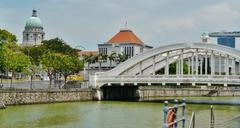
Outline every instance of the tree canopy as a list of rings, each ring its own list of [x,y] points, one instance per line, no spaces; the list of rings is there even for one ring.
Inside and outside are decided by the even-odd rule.
[[[66,55],[72,55],[77,56],[77,53],[75,49],[74,49],[70,46],[63,40],[59,38],[53,38],[55,39],[46,40],[42,42],[42,44],[45,50],[48,50],[52,52],[65,54]]]
[[[4,29],[0,29],[0,41],[5,43],[6,42],[17,42],[17,38],[16,35],[15,35]]]

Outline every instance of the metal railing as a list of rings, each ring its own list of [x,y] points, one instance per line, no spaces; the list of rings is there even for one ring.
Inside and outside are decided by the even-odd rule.
[[[143,82],[162,83],[162,82],[167,83],[177,82],[184,83],[221,83],[236,84],[240,83],[240,76],[238,75],[227,76],[225,75],[209,75],[205,76],[197,75],[199,76],[189,75],[178,76],[176,75],[167,75],[169,76],[161,75],[136,75],[132,76],[128,75],[112,76],[103,76],[99,75],[101,76],[95,76],[95,82],[106,83],[122,83],[120,82],[126,83]]]
[[[193,111],[192,114],[189,125],[189,128],[195,128],[195,113]]]
[[[182,104],[177,105],[177,104],[172,107],[168,107],[168,101],[165,101],[164,104],[163,111],[164,121],[162,127],[163,128],[177,128],[179,122],[182,122],[182,128],[185,128],[185,120],[186,122],[185,114],[185,110],[186,106],[185,99],[183,99],[182,102]],[[169,114],[170,110],[174,110],[174,120],[172,122],[168,122]],[[178,118],[177,116],[178,108],[182,108],[182,114],[181,118]]]
[[[210,128],[214,128],[215,116],[214,115],[213,106],[211,104],[211,110],[210,123]]]

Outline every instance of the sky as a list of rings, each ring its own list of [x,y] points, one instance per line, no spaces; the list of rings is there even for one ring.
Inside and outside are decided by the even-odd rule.
[[[101,44],[108,41],[113,36],[121,29],[125,27],[125,22],[127,21],[127,27],[133,31],[144,43],[155,47],[174,43],[191,42],[197,42],[201,41],[200,35],[204,32],[212,32],[225,30],[230,31],[240,31],[240,0],[1,0],[0,5],[0,28],[5,29],[17,35],[20,44],[22,41],[22,32],[23,32],[26,20],[32,15],[32,10],[36,9],[39,16],[43,24],[47,39],[58,37],[62,38],[66,42],[73,47],[77,47],[81,46],[88,50],[97,50],[97,44]],[[240,45],[236,44],[238,48]]]

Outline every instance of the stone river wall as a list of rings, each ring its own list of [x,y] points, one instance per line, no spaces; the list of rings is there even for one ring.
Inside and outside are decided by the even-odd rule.
[[[196,96],[240,96],[240,90],[232,89],[208,89],[184,88],[149,88],[142,88],[140,87],[138,91],[139,95],[140,98],[153,97],[161,97],[172,96],[176,97],[181,96],[179,97]]]
[[[7,105],[27,104],[42,103],[60,102],[77,101],[93,100],[94,98],[94,91],[90,89],[86,89],[82,90],[76,90],[72,91],[68,90],[47,91],[24,91],[0,91],[0,101]]]

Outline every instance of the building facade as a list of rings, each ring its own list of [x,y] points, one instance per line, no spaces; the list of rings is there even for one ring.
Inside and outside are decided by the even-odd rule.
[[[98,53],[102,55],[109,56],[112,54],[115,54],[116,56],[120,55],[124,55],[128,58],[130,58],[141,53],[150,49],[154,47],[152,47],[147,45],[142,41],[134,34],[132,30],[128,29],[123,29],[121,30],[109,40],[106,42],[102,44],[98,44]],[[91,65],[92,68],[96,68],[109,69],[116,67],[120,62],[121,64],[120,60],[115,60],[113,61],[108,58],[106,60],[101,63],[101,65],[98,64],[100,63],[95,63]]]
[[[218,44],[234,48],[236,47],[236,38],[239,38],[240,36],[240,31],[236,31],[230,32],[223,31],[221,32],[215,32],[207,34],[209,35],[209,37],[213,38],[217,38],[217,44]]]
[[[40,19],[37,15],[37,11],[33,9],[32,16],[27,19],[25,26],[25,28],[23,32],[23,40],[22,44],[23,46],[30,45],[37,45],[42,44],[40,43],[44,40],[45,36],[45,32],[43,30],[43,25]]]

